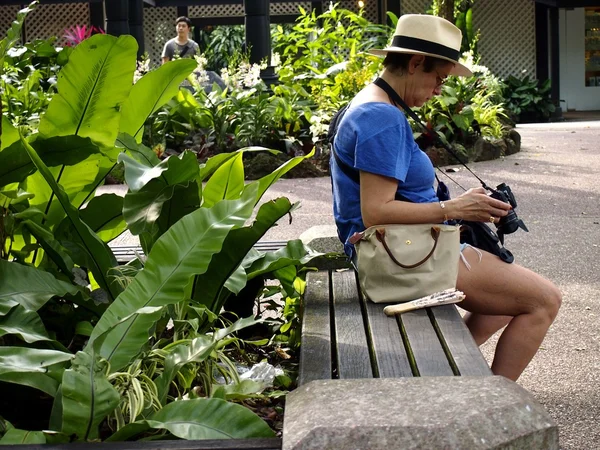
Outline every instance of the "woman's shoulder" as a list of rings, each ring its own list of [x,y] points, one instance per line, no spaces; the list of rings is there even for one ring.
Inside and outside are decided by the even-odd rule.
[[[388,103],[382,102],[377,102],[373,101],[356,104],[351,104],[347,112],[348,118],[353,120],[360,124],[377,123],[381,125],[391,124],[396,125],[403,123],[405,119],[402,113],[394,106]]]

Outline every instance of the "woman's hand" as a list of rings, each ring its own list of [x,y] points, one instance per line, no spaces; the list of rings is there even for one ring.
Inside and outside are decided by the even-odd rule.
[[[449,218],[486,222],[497,222],[500,217],[506,216],[511,208],[511,205],[491,197],[483,187],[479,187],[468,190],[457,198],[445,202],[448,212]]]

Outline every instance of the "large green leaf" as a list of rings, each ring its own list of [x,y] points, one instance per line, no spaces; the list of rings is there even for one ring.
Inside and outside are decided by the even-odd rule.
[[[123,149],[128,152],[129,155],[139,162],[149,167],[157,166],[161,161],[156,154],[151,149],[144,145],[136,142],[134,138],[128,134],[120,133],[117,139],[116,144],[118,148]]]
[[[121,319],[134,313],[141,308],[149,306],[155,307],[178,303],[184,299],[185,290],[193,275],[205,273],[214,254],[220,251],[224,240],[232,228],[242,226],[252,213],[256,190],[249,190],[240,200],[220,202],[212,208],[201,208],[186,216],[178,222],[157,241],[149,255],[144,268],[137,275],[129,286],[109,307],[97,324],[86,348],[95,345],[95,339],[108,332],[100,347],[100,354],[110,362],[112,371],[117,371],[126,365],[148,341],[148,331],[160,316],[160,311],[155,314],[135,315],[130,319],[120,324]]]
[[[0,152],[7,148],[15,142],[19,141],[19,135],[18,130],[15,128],[7,117],[3,115],[2,118],[2,129],[0,147]]]
[[[63,246],[48,229],[30,220],[24,220],[22,224],[36,240],[48,256],[64,274],[71,278],[74,264],[66,249]]]
[[[285,247],[274,252],[267,252],[263,253],[255,252],[250,252],[247,258],[242,264],[246,269],[247,276],[249,280],[257,276],[277,270],[290,265],[305,265],[315,258],[323,255],[323,253],[315,252],[308,247],[306,247],[302,241],[298,240],[292,240],[287,242]]]
[[[135,38],[126,35],[118,37],[98,34],[80,43],[70,56],[69,61],[60,71],[57,86],[58,93],[53,98],[46,113],[40,121],[40,134],[44,137],[74,135],[89,137],[95,142],[106,148],[113,148],[119,129],[121,105],[125,102],[131,90],[134,70],[136,65],[137,44]]]
[[[270,174],[269,174],[254,182],[258,184],[259,188],[257,198],[257,204],[262,197],[266,190],[288,172],[303,161],[313,156],[314,154],[314,148],[309,154],[302,156],[295,157],[287,161]]]
[[[241,263],[248,252],[259,239],[283,216],[289,212],[292,206],[287,198],[279,198],[262,205],[253,224],[248,227],[232,230],[227,237],[220,252],[214,256],[210,263],[210,268],[205,274],[196,276],[193,298],[204,305],[213,312],[218,314],[222,306],[218,300],[226,282]],[[239,280],[240,284],[232,288],[238,292],[245,286],[245,277]]]
[[[277,154],[281,152],[275,150],[271,150],[264,147],[259,147],[255,146],[253,147],[248,147],[240,149],[234,152],[225,153],[221,153],[214,156],[209,159],[204,163],[200,165],[200,180],[203,181],[210,177],[220,166],[226,163],[232,158],[236,157],[238,153],[250,152],[267,151],[273,154]]]
[[[169,186],[157,180],[153,180],[141,190],[136,192],[128,192],[124,200],[124,206],[123,213],[129,229],[133,235],[139,235],[143,233],[148,233],[153,236],[158,234],[158,227],[156,223],[161,213],[164,204],[173,197],[175,186]]]
[[[122,428],[107,440],[112,441],[125,440],[150,429],[162,429],[170,431],[174,436],[188,440],[272,437],[274,434],[266,423],[246,407],[219,399],[194,399],[170,403],[156,413],[148,420],[139,421]]]
[[[80,210],[80,217],[98,236],[102,241],[107,243],[120,235],[127,229],[127,225],[123,216],[123,197],[113,194],[103,194],[92,199],[85,208]]]
[[[169,157],[156,166],[150,167],[141,163],[124,153],[119,155],[119,162],[123,162],[125,167],[125,178],[130,191],[135,192],[139,191],[151,181],[158,178],[166,185],[173,185],[187,182],[198,177],[199,167],[195,154],[190,151],[184,151],[181,155]]]
[[[76,165],[72,166],[65,166],[49,168],[49,172],[60,184],[64,190],[71,204],[77,207],[76,201],[78,197],[87,191],[86,187],[93,183],[99,172],[99,166],[100,160],[94,156],[91,157]],[[27,191],[36,196],[30,202],[30,206],[38,209],[45,214],[44,225],[51,229],[63,220],[65,216],[65,212],[50,186],[43,175],[38,171],[27,178],[25,182]]]
[[[0,347],[0,381],[4,381],[34,387],[54,396],[59,386],[59,382],[50,376],[49,369],[53,366],[60,366],[72,359],[75,356],[69,353],[51,350],[18,347],[12,346],[10,347]]]
[[[78,352],[72,363],[71,368],[64,372],[61,386],[63,415],[62,424],[62,432],[68,435],[75,435],[78,440],[93,440],[99,437],[99,425],[119,404],[120,397],[118,392],[106,378],[107,363],[94,356],[84,352]]]
[[[232,199],[239,198],[245,186],[244,179],[243,153],[239,152],[232,158],[228,160],[217,169],[206,184],[203,190],[203,207],[210,207],[219,201],[226,199]]]
[[[200,187],[196,181],[199,171],[196,156],[191,152],[186,151],[178,157],[170,157],[154,167],[149,167],[134,160],[126,154],[121,154],[120,159],[125,163],[125,172],[130,191],[126,194],[123,205],[123,215],[132,234],[139,236],[145,252],[149,253],[156,239],[160,236],[182,217],[195,210],[200,206]]]
[[[76,243],[87,256],[88,267],[101,287],[106,291],[109,296],[113,299],[121,292],[121,288],[116,281],[108,279],[109,270],[117,265],[115,257],[109,249],[87,225],[81,221],[77,209],[70,203],[69,199],[64,190],[55,180],[48,168],[39,157],[34,149],[23,139],[21,139],[24,144],[26,149],[39,172],[50,186],[53,192],[56,196],[71,223],[75,233]]]
[[[18,263],[0,260],[0,299],[0,305],[13,304],[17,303],[23,306],[26,310],[36,311],[40,308],[51,298],[56,296],[63,297],[68,293],[73,295],[77,293],[77,288],[69,283],[64,282],[56,279],[51,274],[35,268],[22,265]]]
[[[29,445],[42,444],[46,444],[46,439],[45,434],[41,431],[31,431],[12,428],[8,430],[0,440],[0,445],[14,445],[25,444]]]
[[[120,131],[134,137],[137,142],[141,142],[143,126],[147,119],[152,114],[177,94],[180,83],[196,68],[197,64],[193,59],[181,59],[172,61],[145,75],[134,85],[128,98],[123,105],[120,126]]]
[[[6,316],[0,317],[0,337],[4,335],[16,335],[28,343],[40,341],[49,341],[51,340],[40,317],[37,312],[25,309],[22,305],[18,305],[9,312]]]
[[[31,143],[32,147],[36,149],[42,160],[49,166],[75,165],[86,159],[91,155],[99,152],[99,148],[91,142],[90,138],[84,138],[77,136],[64,136],[45,139],[38,138]],[[0,152],[0,186],[4,186],[13,182],[21,182],[36,170],[35,167],[19,139],[7,148]]]

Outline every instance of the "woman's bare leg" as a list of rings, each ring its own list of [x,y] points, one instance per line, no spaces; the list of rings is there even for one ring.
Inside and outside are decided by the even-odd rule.
[[[535,273],[516,264],[506,264],[497,257],[486,252],[482,252],[481,262],[474,249],[466,248],[463,253],[471,266],[470,270],[460,262],[457,288],[466,294],[466,299],[459,305],[474,314],[512,317],[498,342],[492,367],[493,373],[516,381],[536,353],[544,338],[547,331],[557,314],[561,303],[561,294],[554,284]]]
[[[463,318],[474,339],[478,346],[482,345],[484,343],[493,335],[498,331],[508,325],[508,323],[514,318],[511,316],[497,316],[467,312]]]

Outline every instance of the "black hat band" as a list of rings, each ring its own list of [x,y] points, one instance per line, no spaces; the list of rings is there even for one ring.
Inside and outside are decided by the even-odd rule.
[[[393,47],[397,47],[410,49],[421,52],[439,55],[455,61],[458,61],[460,53],[459,51],[446,46],[429,41],[417,38],[399,35],[393,37],[391,45]]]

